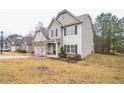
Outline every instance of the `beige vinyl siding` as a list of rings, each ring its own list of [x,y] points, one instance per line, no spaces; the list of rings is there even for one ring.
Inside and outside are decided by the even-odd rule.
[[[73,24],[78,22],[78,20],[73,17],[69,14],[68,13],[64,13],[60,15],[57,20],[63,25],[63,26]]]
[[[49,29],[49,37],[52,39],[57,38],[61,38],[61,29],[59,25],[58,26],[58,22],[57,24],[54,20]],[[58,36],[56,37],[51,37],[51,31],[54,30],[55,30],[58,29]]]

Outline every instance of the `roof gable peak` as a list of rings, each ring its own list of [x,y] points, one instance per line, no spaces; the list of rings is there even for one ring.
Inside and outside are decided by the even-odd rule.
[[[79,18],[72,13],[66,9],[65,9],[61,11],[57,14],[57,15],[55,19],[57,20],[59,16],[60,15],[64,13],[67,13],[76,19],[76,20],[80,22],[80,19],[77,19]]]
[[[61,25],[61,23],[56,20],[57,19],[53,17],[52,20],[49,25],[48,28],[49,29],[53,22],[56,22],[60,27]]]

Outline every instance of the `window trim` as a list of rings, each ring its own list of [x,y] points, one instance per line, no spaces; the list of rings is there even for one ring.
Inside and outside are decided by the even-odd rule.
[[[66,36],[66,26],[64,29],[64,36]]]
[[[77,29],[78,29],[77,25],[74,25],[70,26],[64,27],[64,36],[77,35]],[[67,30],[68,29],[70,30]],[[68,31],[69,31],[69,32],[68,33]]]
[[[73,53],[77,54],[78,46],[77,45],[64,45],[64,49],[66,53]],[[72,48],[74,51],[75,52],[72,52]],[[69,51],[66,50],[69,48]],[[73,46],[73,48],[71,47]]]
[[[51,32],[51,37],[58,37],[58,29],[56,28],[57,29],[52,29]]]
[[[71,49],[70,48],[71,52],[71,53],[75,53],[75,49],[76,51],[75,46],[76,45],[70,45]]]
[[[70,53],[71,48],[70,45],[66,45],[66,52],[69,53]]]
[[[58,29],[56,27],[56,37],[58,37]]]
[[[75,25],[75,35],[77,35],[77,25]]]
[[[53,30],[51,30],[51,37],[53,37]]]

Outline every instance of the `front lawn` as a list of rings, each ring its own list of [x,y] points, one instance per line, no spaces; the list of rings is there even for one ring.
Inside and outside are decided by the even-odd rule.
[[[33,59],[18,59],[4,60],[0,60],[0,83],[42,83],[124,83],[124,57],[115,56],[98,54],[92,54],[81,61],[77,63],[68,63],[61,61],[47,58],[39,59],[31,58]]]
[[[24,53],[12,52],[3,52],[2,55],[14,56],[19,55],[33,55],[30,53]],[[0,55],[1,55],[1,54],[0,53]]]

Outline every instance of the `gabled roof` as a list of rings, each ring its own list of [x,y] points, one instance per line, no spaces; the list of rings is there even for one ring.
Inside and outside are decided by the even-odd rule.
[[[14,42],[15,47],[16,46],[20,46],[22,41],[22,39],[18,38],[13,39],[11,42]]]
[[[27,36],[23,38],[22,43],[25,42],[26,42],[27,45],[32,45],[32,37],[31,36]]]
[[[41,31],[46,38],[49,39],[49,34],[47,29],[45,28],[41,30]]]
[[[6,41],[9,45],[13,45],[11,43],[13,39],[18,38],[22,38],[22,36],[20,36],[17,34],[11,34],[13,35],[9,35],[6,39]]]
[[[43,27],[44,28],[38,29],[40,30],[35,31],[35,33],[32,40],[33,41],[38,33],[41,32],[48,40],[49,38],[49,34],[47,29]]]
[[[49,25],[48,28],[49,29],[52,23],[55,22],[60,26],[63,25],[54,18],[52,18],[52,20]]]
[[[56,17],[56,20],[59,16],[60,15],[64,13],[67,13],[71,15],[73,17],[78,21],[80,22],[80,19],[79,19],[72,13],[66,9],[65,9],[61,11],[60,11]]]
[[[66,12],[76,19],[78,22],[81,22],[81,20],[73,14],[66,9],[63,10],[57,14],[56,18],[52,18],[52,20],[49,25],[48,28],[49,29],[52,23],[55,22],[60,26],[62,26],[62,24],[57,20],[59,16],[60,15]]]
[[[89,14],[85,14],[83,15],[77,16],[78,19],[82,22],[87,18],[89,18]]]
[[[55,22],[60,26],[62,26],[62,24],[57,20],[60,15],[64,13],[68,13],[69,14],[74,18],[80,23],[84,21],[85,19],[89,17],[90,19],[89,14],[79,15],[81,16],[76,16],[72,13],[66,9],[65,9],[61,11],[60,11],[55,18],[52,18],[52,20],[49,25],[48,28],[49,29],[52,23]]]
[[[22,37],[17,34],[11,34],[13,35],[9,35],[7,38],[8,41],[10,41],[15,38],[20,37]]]

